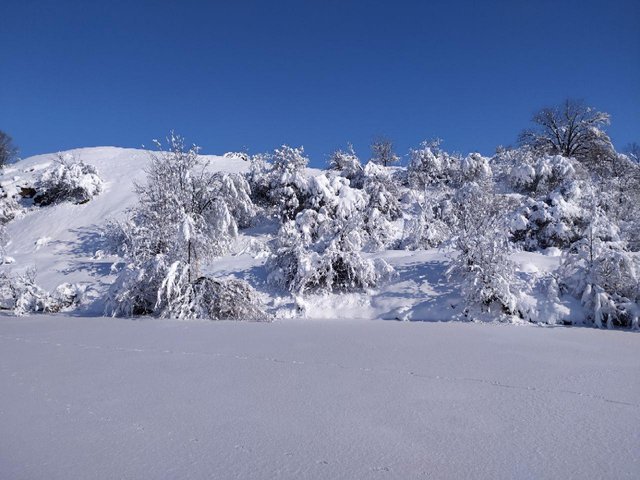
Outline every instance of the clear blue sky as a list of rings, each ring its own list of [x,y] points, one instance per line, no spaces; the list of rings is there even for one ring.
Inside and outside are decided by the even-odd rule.
[[[492,153],[497,145],[513,144],[535,109],[562,101],[567,96],[581,99],[612,114],[611,136],[618,147],[640,139],[640,1],[630,1],[347,1],[135,1],[52,1],[48,2],[1,0],[0,9],[0,128],[13,136],[23,156],[85,146],[110,145],[140,147],[174,129],[212,154],[247,147],[251,153],[268,150],[282,143],[305,146],[315,165],[323,164],[328,152],[351,141],[364,159],[372,136],[383,133],[394,140],[401,154],[424,139],[442,137],[448,150]]]

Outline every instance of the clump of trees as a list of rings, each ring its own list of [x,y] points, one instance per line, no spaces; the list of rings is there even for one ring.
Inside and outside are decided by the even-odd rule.
[[[308,293],[321,293],[355,291],[375,287],[383,279],[392,273],[391,267],[384,261],[367,259],[363,254],[363,249],[372,233],[365,228],[368,196],[364,191],[351,188],[345,177],[321,175],[309,179],[306,207],[294,219],[283,222],[275,242],[274,253],[268,264],[270,282],[284,288],[297,295]]]

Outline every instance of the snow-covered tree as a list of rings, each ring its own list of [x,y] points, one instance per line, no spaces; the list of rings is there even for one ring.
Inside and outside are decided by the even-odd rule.
[[[587,320],[598,327],[629,326],[638,329],[638,318],[640,314],[640,257],[627,251],[624,242],[620,240],[617,227],[611,223],[597,203],[596,194],[592,190],[591,197],[590,220],[580,239],[574,242],[566,252],[560,270],[563,287],[582,301],[587,314]]]
[[[13,141],[10,135],[1,130],[0,131],[0,169],[15,159],[18,153],[18,150]]]
[[[371,162],[376,163],[385,167],[393,165],[399,162],[400,158],[394,151],[393,146],[393,142],[389,139],[385,137],[380,137],[375,139],[371,146],[372,154]]]
[[[522,197],[520,206],[516,210],[510,226],[514,240],[528,250],[544,249],[550,247],[565,248],[579,238],[588,221],[589,212],[584,208],[584,196],[590,187],[590,183],[580,180],[574,180],[568,182],[550,193],[536,198]]]
[[[103,183],[99,176],[96,168],[77,159],[71,153],[63,154],[59,153],[51,166],[43,171],[34,184],[35,194],[34,203],[44,206],[67,201],[77,204],[84,204],[103,190]]]
[[[402,211],[399,199],[399,190],[397,185],[387,168],[373,162],[368,162],[364,169],[364,176],[363,189],[368,199],[364,213],[364,227],[373,246],[378,249],[388,245],[399,235],[398,228],[392,223],[401,218]]]
[[[271,167],[270,159],[272,155],[268,154],[260,153],[251,156],[249,160],[250,163],[249,170],[245,175],[250,188],[252,201],[257,205],[263,207],[268,207],[271,203],[270,197],[271,183],[270,175]]]
[[[55,312],[59,310],[60,306],[56,299],[36,283],[36,271],[32,267],[23,272],[17,273],[0,272],[0,308],[10,310],[17,316],[21,316],[30,313],[40,313]]]
[[[239,228],[246,228],[250,226],[253,219],[256,214],[256,208],[251,198],[251,191],[249,183],[243,175],[235,173],[216,172],[211,178],[211,194],[218,198],[223,200],[236,223]]]
[[[415,206],[409,217],[405,219],[401,247],[409,250],[426,249],[437,247],[450,238],[452,232],[450,226],[443,220],[444,212],[444,200],[443,196],[437,196],[436,191],[428,191],[415,202]]]
[[[561,155],[567,158],[574,158],[596,169],[600,168],[603,162],[607,162],[613,151],[612,143],[604,129],[610,122],[610,115],[586,105],[583,101],[568,99],[558,106],[544,108],[535,113],[532,120],[535,125],[535,129],[525,130],[520,136],[520,142],[531,147],[540,152],[552,155]]]
[[[422,142],[419,148],[410,150],[410,159],[407,169],[409,184],[413,189],[422,190],[428,187],[449,185],[453,182],[454,172],[460,160],[450,155],[440,147],[442,142],[439,138],[434,140]]]
[[[517,157],[517,162],[512,165],[508,174],[509,184],[517,191],[532,195],[549,193],[557,189],[564,183],[576,178],[576,170],[578,167],[573,160],[559,155],[537,155],[532,151],[525,148],[523,154]]]
[[[309,159],[305,156],[303,147],[296,148],[284,145],[270,154],[261,154],[252,156],[250,169],[247,175],[248,180],[254,202],[270,210],[274,210],[283,221],[293,218],[303,207],[307,185],[306,169]]]
[[[270,184],[269,197],[274,205],[276,206],[282,219],[292,219],[301,210],[304,203],[304,193],[307,187],[307,180],[305,172],[309,160],[304,154],[304,150],[302,147],[294,148],[284,144],[281,148],[275,149],[271,158],[272,162],[272,167],[269,173]]]
[[[159,151],[151,154],[146,183],[135,186],[139,204],[133,209],[130,221],[137,237],[144,236],[148,238],[142,244],[142,252],[131,252],[136,256],[140,253],[143,258],[161,254],[167,255],[172,259],[181,259],[191,266],[191,278],[198,277],[199,263],[226,252],[237,233],[237,224],[225,199],[217,194],[224,185],[234,187],[233,182],[223,182],[219,175],[210,172],[207,162],[198,154],[199,148],[195,146],[187,148],[182,137],[172,133],[168,139],[167,151],[162,151],[162,145],[158,143]]]
[[[297,295],[313,292],[350,291],[374,287],[383,278],[391,273],[391,269],[384,261],[367,259],[362,256],[361,251],[368,237],[363,228],[363,211],[367,202],[367,195],[360,190],[351,188],[347,180],[342,177],[319,175],[309,180],[310,195],[307,208],[296,215],[295,220],[288,221],[283,224],[277,237],[273,256],[267,264],[270,272],[269,281],[282,287]]]
[[[497,314],[518,315],[518,299],[514,291],[518,284],[513,263],[508,257],[512,249],[507,233],[500,199],[483,185],[472,182],[466,184],[457,191],[454,199],[456,218],[456,226],[453,239],[453,245],[456,251],[452,258],[448,273],[450,279],[460,279],[463,294],[469,306],[478,305],[483,311],[492,311],[493,307],[498,307]]]
[[[115,315],[153,314],[158,315],[175,315],[182,319],[198,317],[207,307],[193,303],[205,301],[195,284],[206,284],[201,274],[201,266],[216,256],[225,253],[236,236],[239,221],[245,224],[250,221],[253,211],[248,184],[243,177],[230,174],[211,173],[206,162],[198,154],[198,147],[186,148],[182,138],[172,133],[168,139],[168,149],[163,151],[160,144],[158,152],[151,155],[146,184],[135,186],[139,202],[124,222],[117,224],[112,237],[121,243],[119,251],[129,261],[110,289],[107,302],[107,310]],[[167,288],[175,283],[178,277],[182,295],[167,295]],[[239,293],[253,290],[247,284],[245,289],[229,287]],[[246,298],[236,298],[238,304],[251,300]]]
[[[194,319],[247,320],[262,321],[271,318],[260,307],[261,303],[255,291],[247,282],[237,279],[219,280],[203,276],[193,281],[189,280],[189,266],[183,262],[177,261],[170,265],[161,283],[156,299],[155,310],[159,311],[161,316],[183,319]]]
[[[459,184],[464,185],[465,183],[474,182],[481,185],[487,185],[487,188],[492,183],[493,177],[492,170],[488,158],[483,156],[478,153],[471,153],[460,160],[460,166],[459,173],[460,177]]]
[[[337,150],[332,153],[330,157],[328,166],[330,170],[334,170],[340,172],[341,175],[350,180],[350,185],[355,188],[361,188],[363,181],[363,167],[361,162],[354,150],[353,146],[349,144],[346,151],[341,150]]]

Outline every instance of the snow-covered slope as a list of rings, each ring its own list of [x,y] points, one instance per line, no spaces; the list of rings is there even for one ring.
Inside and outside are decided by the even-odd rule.
[[[212,275],[243,277],[259,290],[280,318],[274,323],[184,322],[175,320],[94,318],[103,312],[100,296],[113,279],[112,267],[118,258],[101,254],[100,227],[135,203],[133,182],[144,182],[148,151],[106,147],[75,150],[75,157],[98,168],[106,189],[86,204],[31,208],[8,224],[10,269],[38,268],[38,282],[49,290],[64,282],[86,284],[94,301],[71,313],[14,318],[0,313],[0,479],[194,478],[638,478],[640,469],[635,451],[640,440],[638,333],[509,325],[376,321],[370,319],[445,320],[460,318],[463,305],[457,287],[445,279],[448,255],[438,250],[376,252],[396,268],[396,276],[377,289],[362,293],[294,298],[266,284],[265,245],[277,226],[265,222],[242,232],[231,252],[208,267]],[[29,158],[5,169],[0,180],[10,193],[32,179],[54,159],[54,154]],[[522,252],[515,255],[520,275],[533,284],[537,275],[557,269],[559,256]],[[576,305],[546,304],[545,295],[533,292],[527,297],[531,305],[548,317],[580,310]],[[249,167],[243,160],[209,156],[213,169],[240,172]]]
[[[79,205],[67,203],[31,209],[8,224],[8,238],[7,255],[16,260],[11,268],[18,270],[33,266],[37,269],[37,282],[49,291],[62,283],[80,283],[88,287],[87,296],[91,300],[82,309],[85,314],[103,314],[102,295],[114,278],[112,267],[118,258],[102,254],[100,229],[108,220],[118,218],[128,208],[135,204],[134,182],[144,183],[149,151],[108,147],[74,149],[70,153],[77,159],[96,167],[105,184],[103,192],[86,203]],[[241,233],[231,253],[217,260],[210,267],[211,273],[223,276],[232,275],[249,280],[279,316],[305,316],[313,318],[374,318],[420,320],[447,320],[460,315],[462,308],[459,292],[444,279],[448,260],[444,252],[438,250],[422,251],[386,251],[373,255],[383,258],[395,267],[397,275],[376,290],[363,293],[307,297],[295,300],[266,284],[264,244],[275,231],[275,225],[259,225]],[[10,194],[30,182],[55,159],[54,153],[27,158],[6,168],[0,177],[4,189]],[[558,267],[558,257],[522,252],[515,257],[523,273],[533,278],[538,273]],[[230,172],[242,172],[248,169],[248,162],[239,158],[206,155],[212,169]],[[540,300],[532,297],[531,304],[544,311],[544,305],[536,305]]]
[[[23,268],[29,265],[35,266],[38,272],[38,281],[44,288],[51,289],[63,282],[84,282],[100,284],[109,279],[108,273],[113,260],[100,259],[96,253],[100,248],[99,227],[108,220],[116,218],[135,203],[134,182],[145,184],[145,167],[149,159],[149,151],[108,147],[78,149],[70,151],[75,158],[97,167],[100,176],[105,183],[104,191],[85,204],[75,205],[68,203],[32,209],[22,216],[9,223],[7,230],[10,241],[6,253],[15,259],[15,268]],[[50,165],[55,159],[54,153],[27,158],[7,167],[0,178],[3,186],[9,193],[34,179],[38,172]],[[206,156],[214,170],[239,172],[247,169],[247,163],[239,159]]]

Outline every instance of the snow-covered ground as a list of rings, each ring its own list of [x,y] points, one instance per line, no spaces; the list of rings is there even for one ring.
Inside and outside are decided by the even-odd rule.
[[[0,317],[0,475],[4,479],[136,479],[399,478],[534,478],[640,478],[640,355],[640,335],[634,332],[486,324],[377,321],[329,321],[287,320],[270,323],[192,322],[148,319],[137,320],[59,316],[37,316],[25,318]]]

